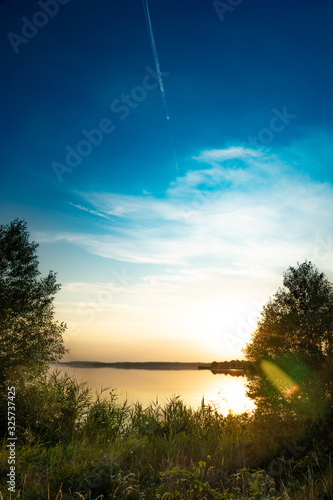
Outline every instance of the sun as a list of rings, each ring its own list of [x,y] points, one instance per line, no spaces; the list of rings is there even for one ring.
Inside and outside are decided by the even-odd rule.
[[[206,352],[208,349],[212,354],[212,360],[221,361],[225,359],[231,359],[241,356],[241,348],[245,346],[245,341],[241,337],[237,337],[235,330],[235,319],[237,316],[237,307],[228,306],[223,306],[220,304],[211,304],[200,310],[196,310],[193,314],[193,327],[197,342],[204,344]]]

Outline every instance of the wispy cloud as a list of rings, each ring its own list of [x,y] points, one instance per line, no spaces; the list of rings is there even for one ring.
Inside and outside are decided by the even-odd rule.
[[[104,218],[109,219],[108,215],[105,214],[93,209],[90,209],[81,205],[78,205],[71,202],[67,202],[70,203],[68,204],[78,209],[89,213],[96,216]]]
[[[67,233],[49,237],[64,240],[80,246],[93,254],[125,262],[163,264],[191,267],[202,267],[223,261],[225,267],[237,270],[241,262],[243,267],[278,268],[310,256],[318,232],[328,233],[333,231],[331,212],[333,197],[332,185],[314,182],[298,173],[274,155],[246,148],[229,148],[225,150],[204,151],[197,157],[201,162],[204,158],[222,161],[221,165],[190,171],[167,188],[164,198],[144,195],[137,196],[112,193],[75,193],[94,209],[85,209],[83,205],[72,205],[105,218],[112,215],[112,219],[103,234],[85,234]],[[222,164],[224,160],[228,163],[233,157],[235,161],[242,160],[242,168]],[[227,177],[229,184],[222,184]]]
[[[241,159],[246,160],[250,158],[255,158],[262,157],[263,153],[261,150],[242,147],[231,147],[223,149],[215,149],[205,150],[201,152],[198,156],[193,157],[193,159],[201,162],[210,163],[222,162],[228,160],[233,159]]]

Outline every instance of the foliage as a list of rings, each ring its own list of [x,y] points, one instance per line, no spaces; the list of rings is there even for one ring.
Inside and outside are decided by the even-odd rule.
[[[333,347],[333,286],[321,272],[310,262],[304,262],[296,268],[290,267],[284,275],[283,285],[264,307],[255,332],[244,350],[247,362],[246,368],[249,381],[249,395],[255,399],[260,411],[265,406],[267,412],[280,411],[281,415],[287,411],[289,417],[317,418],[322,416],[332,403]]]
[[[249,361],[254,361],[265,356],[271,356],[292,354],[299,355],[305,360],[309,358],[313,364],[320,364],[326,356],[331,355],[333,351],[333,339],[332,335],[333,321],[333,290],[332,285],[323,274],[319,272],[311,262],[304,262],[296,268],[290,267],[284,275],[283,284],[285,288],[279,289],[276,293],[263,308],[262,316],[252,339],[245,349],[246,356]]]
[[[54,297],[60,286],[56,281],[56,275],[51,270],[45,278],[39,278],[38,262],[36,252],[38,245],[34,242],[30,242],[26,221],[16,219],[8,225],[0,225],[0,368],[3,377],[18,366],[35,366],[44,367],[46,363],[59,360],[65,352],[62,336],[66,328],[65,324],[54,320],[54,308],[53,303]]]
[[[94,439],[95,441],[104,440],[106,433],[110,439],[120,435],[125,431],[130,411],[126,401],[121,406],[116,403],[117,397],[114,391],[109,392],[109,399],[103,399],[102,395],[106,390],[101,390],[101,392],[90,406],[85,416],[85,421],[84,432],[90,439]]]
[[[75,430],[79,429],[88,407],[91,400],[91,396],[89,388],[83,383],[78,383],[76,379],[60,372],[54,372],[40,375],[25,383],[25,387],[18,387],[16,399],[17,408],[16,417],[17,434],[23,442],[33,442],[37,440],[55,444],[60,441],[64,441],[72,438]]]
[[[37,498],[88,499],[116,498],[121,499],[171,499],[254,500],[263,499],[280,500],[295,499],[289,492],[310,491],[332,491],[330,461],[322,443],[333,436],[328,427],[323,427],[318,435],[318,427],[308,431],[309,443],[302,443],[292,426],[279,426],[272,420],[259,422],[249,415],[236,416],[231,414],[224,417],[210,406],[202,407],[197,410],[187,407],[179,397],[171,398],[163,408],[155,403],[145,408],[138,404],[118,403],[115,393],[102,393],[94,399],[88,388],[61,372],[37,377],[22,385],[20,397],[25,398],[24,419],[17,430],[18,439],[16,452],[17,493],[22,500],[32,500]],[[8,469],[6,443],[4,439],[0,455],[0,490],[5,498],[9,498],[6,485]],[[280,451],[287,440],[293,443],[296,437],[298,444],[307,448],[302,456],[281,455]],[[280,457],[284,459],[282,476],[272,475],[271,462]],[[316,456],[312,454],[311,439],[317,442]],[[317,498],[310,493],[307,498]]]
[[[236,360],[225,361],[219,362],[214,361],[211,365],[211,369],[242,369],[244,365],[245,361],[241,360],[236,359]]]

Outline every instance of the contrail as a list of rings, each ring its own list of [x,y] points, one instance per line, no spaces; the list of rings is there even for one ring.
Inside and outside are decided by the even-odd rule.
[[[170,118],[167,104],[166,95],[163,82],[157,50],[154,37],[151,21],[147,0],[142,0],[146,21],[147,26],[149,35],[150,43],[155,63],[156,71],[158,76],[158,80],[160,89],[167,122],[169,135],[177,172],[179,176],[179,169],[178,164],[172,133],[169,122]]]
[[[170,119],[168,111],[166,98],[164,86],[162,77],[161,72],[159,60],[157,51],[153,32],[152,27],[150,15],[148,7],[147,0],[142,0],[145,14],[146,21],[148,29],[149,37],[156,68],[161,93],[167,120]]]

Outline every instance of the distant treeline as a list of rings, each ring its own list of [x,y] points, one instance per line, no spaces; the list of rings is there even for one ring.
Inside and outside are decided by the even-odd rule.
[[[77,361],[59,362],[58,365],[62,365],[85,368],[104,368],[106,367],[122,369],[134,369],[157,370],[189,370],[206,369],[210,370],[243,369],[245,361],[237,360],[207,363],[193,362],[110,362],[112,363],[93,361]]]
[[[217,362],[216,361],[212,362],[209,366],[202,364],[202,366],[199,366],[199,369],[221,370],[234,369],[240,370],[244,369],[245,361],[236,359],[238,360],[225,361]]]
[[[76,367],[89,368],[104,368],[106,367],[122,369],[134,369],[157,370],[197,370],[199,366],[201,366],[206,369],[210,369],[211,364],[207,363],[203,363],[195,362],[191,363],[177,362],[116,362],[112,363],[92,361],[71,361],[67,362],[61,362],[56,364]]]
[[[228,369],[226,368],[233,369],[243,369],[245,364],[245,361],[236,359],[238,360],[225,361],[219,362],[214,361],[211,365],[211,368],[214,369]]]

